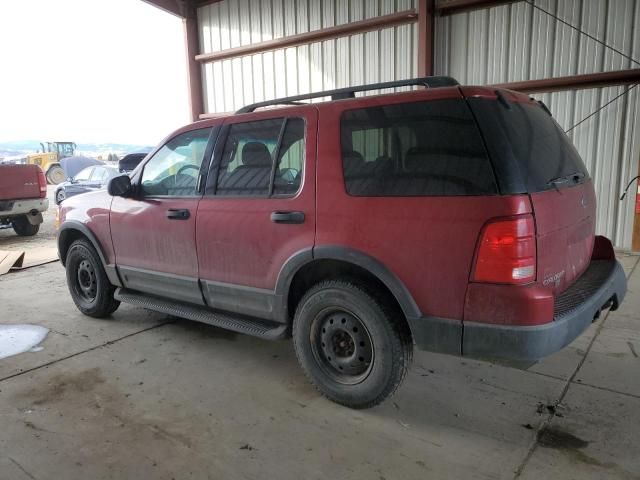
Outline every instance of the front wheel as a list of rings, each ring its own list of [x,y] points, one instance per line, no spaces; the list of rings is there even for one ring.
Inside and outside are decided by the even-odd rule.
[[[66,177],[64,170],[58,165],[54,165],[49,168],[46,173],[46,177],[50,184],[56,185],[61,183],[65,181]]]
[[[56,194],[56,204],[60,205],[65,198],[66,198],[66,194],[64,189],[60,189]]]
[[[119,306],[120,302],[114,299],[115,287],[110,283],[97,253],[89,241],[82,238],[73,242],[69,248],[66,259],[66,274],[68,287],[74,302],[79,310],[86,315],[98,318],[106,317],[113,313]]]
[[[39,223],[34,225],[30,223],[26,215],[17,217],[12,220],[12,226],[16,234],[20,236],[33,236],[37,234],[40,227]]]
[[[412,344],[410,333],[399,312],[385,304],[379,295],[348,281],[337,280],[320,283],[310,289],[301,300],[296,311],[293,326],[293,340],[297,357],[306,374],[323,395],[340,404],[353,408],[367,408],[377,405],[393,394],[406,376],[412,357]]]

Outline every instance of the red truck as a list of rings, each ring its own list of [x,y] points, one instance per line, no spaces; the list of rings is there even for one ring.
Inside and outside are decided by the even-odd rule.
[[[393,393],[406,375],[414,345],[419,349],[483,359],[521,363],[534,362],[570,344],[605,308],[617,309],[626,292],[626,279],[609,240],[595,234],[596,200],[592,179],[577,151],[544,105],[522,94],[501,89],[461,86],[451,78],[433,77],[315,93],[250,105],[232,115],[193,123],[171,134],[128,176],[113,177],[107,189],[70,198],[60,205],[59,252],[72,298],[83,314],[106,318],[123,302],[269,339],[293,337],[295,351],[306,374],[325,396],[353,408],[372,407]],[[429,87],[409,92],[355,97],[356,92],[411,85]],[[332,97],[321,103],[297,104],[313,97]]]
[[[47,186],[45,175],[41,168],[35,165],[0,165],[0,228],[7,228],[11,226],[19,236],[33,236],[38,232],[40,225],[43,221],[42,213],[48,209]]]

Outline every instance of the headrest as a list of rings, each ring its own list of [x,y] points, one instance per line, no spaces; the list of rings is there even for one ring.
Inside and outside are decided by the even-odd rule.
[[[426,159],[425,158],[428,154],[427,149],[420,147],[410,147],[407,152],[405,162],[405,168],[408,170],[418,170],[422,166],[423,166]]]
[[[343,158],[343,162],[346,169],[358,168],[364,164],[364,157],[359,152],[355,151],[343,151],[342,154]]]
[[[270,167],[272,163],[272,158],[266,146],[260,142],[248,142],[243,146],[242,153],[242,161],[243,165],[252,166]]]

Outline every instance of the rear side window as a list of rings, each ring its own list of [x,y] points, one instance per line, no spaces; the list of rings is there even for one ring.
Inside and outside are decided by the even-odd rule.
[[[574,176],[581,182],[589,178],[586,168],[578,153],[565,133],[550,115],[540,105],[516,102],[503,103],[489,99],[472,98],[468,101],[477,118],[498,177],[500,188],[503,193],[533,193],[558,187],[561,188],[575,184],[573,179],[554,184],[551,180]]]
[[[348,194],[356,196],[432,196],[497,194],[497,189],[493,172],[479,132],[470,110],[464,101],[455,99],[387,105],[346,111],[341,118],[341,143],[345,184]]]

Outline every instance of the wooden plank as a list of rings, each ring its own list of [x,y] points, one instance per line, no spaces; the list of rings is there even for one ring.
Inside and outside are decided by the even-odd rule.
[[[0,251],[0,275],[3,275],[7,273],[16,265],[21,265],[24,257],[24,251]]]

